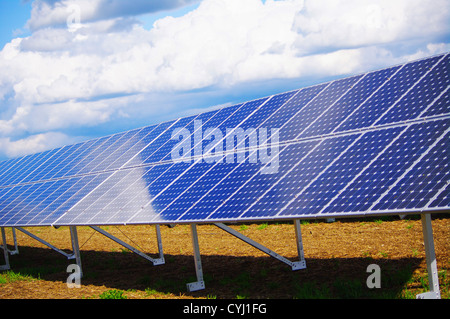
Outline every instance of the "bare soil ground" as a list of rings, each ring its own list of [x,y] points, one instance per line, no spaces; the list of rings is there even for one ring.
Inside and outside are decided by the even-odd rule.
[[[190,230],[189,225],[179,225],[173,228],[161,226],[165,264],[157,266],[131,252],[88,227],[77,227],[84,275],[81,288],[68,288],[67,281],[69,274],[66,270],[68,265],[75,263],[17,230],[19,254],[10,256],[11,271],[35,278],[31,280],[11,280],[5,271],[0,273],[5,279],[0,284],[0,299],[62,299],[101,298],[102,293],[112,290],[121,290],[127,299],[230,298],[260,298],[281,299],[304,298],[403,298],[423,292],[427,279],[427,272],[420,217],[416,217],[400,220],[397,216],[377,221],[373,219],[358,219],[338,220],[332,224],[322,221],[310,221],[302,224],[303,245],[307,268],[293,272],[288,266],[241,241],[213,225],[198,225],[198,233],[206,290],[190,293],[186,289],[186,283],[196,281]],[[293,223],[270,223],[266,225],[257,224],[231,225],[236,230],[291,260],[298,259]],[[434,242],[443,298],[449,298],[450,258],[450,219],[448,215],[433,216]],[[153,257],[157,256],[156,234],[154,226],[109,226],[101,228]],[[69,229],[64,227],[58,229],[43,227],[27,229],[60,249],[70,252],[71,246]],[[382,288],[369,289],[366,284],[367,268],[371,263],[381,267]],[[11,231],[7,229],[8,244],[12,244]]]

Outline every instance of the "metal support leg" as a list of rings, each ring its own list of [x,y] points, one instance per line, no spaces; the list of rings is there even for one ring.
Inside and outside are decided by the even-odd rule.
[[[161,236],[160,225],[156,225],[156,231],[157,241],[159,256],[160,257],[159,259],[162,263],[163,265],[165,262],[163,252],[162,240]]]
[[[190,292],[201,290],[205,288],[205,286],[203,278],[203,273],[202,269],[200,252],[199,247],[197,231],[196,224],[191,224],[191,232],[193,247],[194,258],[196,271],[197,281],[198,282],[188,283],[187,286],[187,290]]]
[[[11,256],[12,255],[19,254],[19,250],[18,247],[16,234],[15,229],[16,228],[12,227],[12,232],[14,244],[15,249],[14,251],[10,251]]]
[[[440,293],[438,275],[433,236],[431,220],[431,214],[427,213],[421,215],[422,226],[424,241],[426,256],[427,267],[429,283],[430,292],[423,293],[416,296],[417,299],[440,299]]]
[[[306,268],[306,262],[304,256],[303,244],[302,239],[301,229],[300,220],[296,219],[294,222],[295,231],[297,247],[299,260],[296,265],[300,268],[298,269],[302,269]]]
[[[1,227],[2,242],[3,248],[4,253],[5,265],[0,265],[0,270],[9,270],[10,268],[9,258],[8,253],[7,243],[6,239],[6,235],[4,227]]]
[[[78,265],[80,272],[80,278],[84,277],[83,276],[81,261],[78,238],[76,226],[69,226],[70,230],[72,245],[73,250],[76,261],[77,266]]]

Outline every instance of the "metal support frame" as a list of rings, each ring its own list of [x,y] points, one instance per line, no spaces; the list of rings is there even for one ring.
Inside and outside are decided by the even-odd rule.
[[[83,276],[81,261],[81,257],[80,252],[78,238],[76,226],[69,226],[71,238],[73,253],[73,257],[71,257],[76,259],[76,264],[78,265],[80,273],[80,278],[84,277]]]
[[[296,263],[298,263],[302,262],[303,264],[301,269],[307,268],[306,267],[306,262],[304,257],[303,244],[302,240],[301,227],[300,220],[296,219],[294,222],[295,231],[297,248],[298,252],[298,256],[300,261]]]
[[[7,249],[7,250],[10,255],[14,255],[19,254],[18,245],[17,246],[17,241],[15,229],[16,228],[12,227],[12,233],[14,245],[14,250]],[[0,247],[2,249],[4,249],[3,245],[1,246]],[[6,232],[5,234],[5,240],[6,238]]]
[[[266,247],[247,237],[235,230],[221,223],[215,223],[216,226],[243,241],[258,249],[272,257],[290,266],[293,270],[306,269],[306,263],[304,257],[302,239],[301,235],[300,222],[299,220],[295,220],[294,222],[296,237],[299,260],[294,262],[278,254]]]
[[[15,250],[11,251],[9,251],[11,255],[14,255],[19,254],[19,250],[18,247],[16,234],[15,229],[15,227],[12,227],[12,232],[14,244]]]
[[[9,258],[8,253],[7,243],[6,239],[6,235],[4,227],[1,227],[2,243],[4,254],[5,263],[4,265],[0,265],[0,270],[9,270],[10,268]]]
[[[146,254],[142,252],[128,244],[116,237],[110,234],[104,230],[96,226],[89,226],[93,229],[105,236],[125,247],[136,254],[153,263],[153,265],[161,265],[165,263],[162,247],[162,243],[160,229],[159,225],[156,225],[156,229],[157,239],[158,246],[159,258],[152,258]]]
[[[430,291],[425,293],[419,294],[415,297],[418,299],[441,299],[440,293],[438,275],[434,243],[431,220],[431,213],[425,213],[420,215],[421,217],[423,234],[426,257],[428,275],[429,283],[429,287]]]
[[[194,260],[195,264],[195,268],[196,272],[197,280],[196,282],[188,283],[187,286],[187,290],[190,292],[201,290],[206,288],[205,287],[201,262],[201,258],[200,254],[196,224],[191,224],[191,235],[193,247]]]

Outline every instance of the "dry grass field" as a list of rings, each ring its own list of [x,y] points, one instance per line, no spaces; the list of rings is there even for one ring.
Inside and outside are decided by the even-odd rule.
[[[68,288],[66,282],[69,274],[66,270],[68,265],[75,263],[17,230],[19,254],[10,256],[11,270],[0,272],[0,299],[101,299],[116,298],[139,299],[239,299],[243,298],[260,299],[354,299],[409,299],[426,290],[428,283],[421,221],[417,215],[402,220],[395,216],[382,218],[337,220],[333,223],[311,220],[302,222],[302,235],[307,268],[293,272],[288,266],[241,241],[213,225],[198,225],[198,234],[206,289],[191,293],[186,291],[186,283],[196,280],[189,224],[172,228],[161,226],[165,264],[157,266],[133,253],[88,227],[77,227],[84,275],[80,288]],[[297,256],[293,223],[237,224],[231,227],[289,259],[296,260]],[[433,215],[432,223],[442,298],[450,298],[450,219],[448,215]],[[155,226],[104,226],[104,230],[154,257],[157,253]],[[58,229],[43,227],[27,229],[60,249],[70,252],[71,248],[69,229],[64,227]],[[381,288],[367,288],[366,281],[368,276],[367,267],[371,264],[378,264],[381,270]],[[11,231],[7,229],[8,244],[12,244]]]

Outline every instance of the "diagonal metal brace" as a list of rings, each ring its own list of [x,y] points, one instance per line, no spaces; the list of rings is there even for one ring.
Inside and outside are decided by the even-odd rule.
[[[59,253],[65,256],[69,259],[75,259],[76,257],[74,253],[70,254],[67,253],[57,248],[46,241],[28,231],[20,227],[17,227],[15,228],[29,236],[45,245]]]
[[[159,254],[160,258],[155,259],[142,252],[128,244],[116,237],[112,235],[100,228],[96,226],[89,226],[93,229],[105,236],[125,247],[140,256],[147,260],[148,260],[154,264],[152,265],[161,265],[165,263],[165,262],[162,251],[162,246],[161,242],[160,235],[159,225],[157,225],[157,232],[158,242]]]
[[[301,236],[299,223],[297,220],[295,221],[297,241],[298,247],[297,245],[299,256],[299,261],[294,262],[276,253],[268,248],[253,240],[249,238],[235,230],[221,223],[215,223],[216,226],[241,240],[262,251],[272,257],[290,266],[291,266],[292,270],[297,270],[306,268],[306,263],[303,254],[303,248],[301,244]]]

